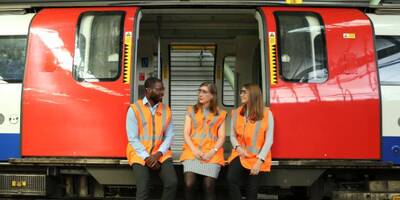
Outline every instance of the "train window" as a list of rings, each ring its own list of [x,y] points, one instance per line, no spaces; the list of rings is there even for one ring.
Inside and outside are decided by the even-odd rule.
[[[379,73],[380,79],[381,84],[400,84],[400,36],[376,36],[376,46],[378,58]]]
[[[82,15],[79,22],[79,29],[77,34],[74,61],[74,78],[79,81],[83,81],[83,80],[92,82],[101,81],[112,81],[117,79],[120,75],[121,50],[122,38],[123,12],[89,12]]]
[[[277,12],[275,15],[277,20],[279,52],[280,72],[281,77],[286,81],[293,82],[321,83],[326,81],[328,77],[328,72],[326,62],[326,51],[323,21],[319,16],[313,13],[289,12]]]
[[[235,104],[235,89],[236,91],[235,84],[235,69],[236,57],[234,56],[228,56],[224,58],[223,65],[224,66],[223,71],[223,79],[222,84],[223,84],[222,97],[222,101],[224,105],[225,106],[234,106]]]
[[[11,83],[18,83],[22,82],[25,62],[26,44],[26,40],[27,42],[26,36],[1,36],[0,39],[0,82]]]

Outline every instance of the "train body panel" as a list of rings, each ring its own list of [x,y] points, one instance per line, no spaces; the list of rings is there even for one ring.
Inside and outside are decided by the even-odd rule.
[[[353,9],[297,8],[264,8],[263,10],[266,15],[268,31],[277,32],[278,37],[277,44],[277,83],[271,83],[270,95],[271,105],[275,118],[275,135],[273,149],[273,158],[296,159],[380,159],[380,111],[379,86],[373,41],[373,33],[371,24],[366,16],[361,12]],[[308,82],[296,80],[297,73],[293,75],[281,69],[292,67],[297,64],[302,65],[313,65],[312,61],[307,61],[306,54],[297,53],[306,44],[288,34],[302,28],[309,30],[317,29],[320,25],[324,27],[321,35],[326,37],[317,43],[317,36],[313,36],[315,44],[311,39],[312,46],[321,48],[316,50],[322,51],[326,47],[326,53],[324,58],[324,52],[320,52],[320,61],[314,59],[326,68],[315,66],[321,70],[327,69],[327,71]],[[293,13],[311,13],[308,18],[312,17],[314,13],[320,16],[320,24],[307,20],[310,27],[295,27],[298,25],[292,25],[293,30],[281,38],[289,40],[289,44],[279,40],[279,30],[274,29],[279,26],[275,19],[284,12],[294,15]],[[297,34],[301,40],[308,40],[303,35]],[[285,35],[283,27],[280,34]],[[295,42],[298,47],[291,47]],[[292,19],[289,14],[286,20]],[[340,12],[340,18],[336,14]],[[291,51],[289,48],[296,49]]]
[[[23,121],[22,150],[22,156],[50,156],[93,157],[125,157],[124,151],[127,143],[125,128],[125,116],[130,103],[130,85],[123,83],[123,57],[115,57],[112,52],[108,55],[102,55],[107,58],[102,60],[98,56],[83,49],[79,58],[75,49],[75,36],[78,35],[76,28],[80,19],[86,19],[82,23],[90,31],[97,23],[102,25],[97,25],[98,32],[107,30],[106,19],[102,18],[102,13],[116,12],[115,21],[110,22],[110,26],[114,26],[121,29],[113,37],[122,42],[126,35],[132,36],[136,8],[132,7],[126,8],[113,8],[48,9],[43,10],[37,14],[32,23],[29,38],[26,75],[24,84],[23,103],[22,108],[24,115]],[[89,58],[91,63],[96,59],[107,62],[104,66],[109,65],[116,66],[115,72],[106,71],[98,72],[106,75],[113,72],[117,81],[97,82],[97,79],[86,76],[86,80],[76,80],[78,75],[72,74],[81,72],[73,71],[80,62],[87,62]],[[90,38],[94,33],[86,34],[84,28],[79,34],[81,46],[100,45],[104,44],[94,37]],[[90,65],[81,65],[89,73]],[[95,45],[93,41],[98,41]]]
[[[20,132],[21,110],[21,94],[24,64],[25,57],[26,41],[30,22],[34,14],[11,15],[6,15],[0,17],[0,27],[2,27],[0,31],[0,92],[1,96],[0,101],[0,160],[7,160],[10,158],[16,158],[20,157]]]
[[[383,15],[369,14],[369,16],[374,25],[376,38],[376,49],[378,57],[378,62],[380,81],[382,105],[382,160],[393,162],[400,165],[400,86],[400,63],[399,65],[400,57],[400,15]]]
[[[279,37],[275,13],[313,13],[306,18],[314,28],[320,18],[324,28],[320,34],[311,37],[323,37],[322,57],[321,64],[326,64],[327,80],[317,83],[303,83],[299,81],[284,81],[280,71],[282,62],[278,64],[278,84],[272,85],[270,90],[271,106],[276,118],[275,143],[273,148],[274,158],[295,159],[380,159],[379,90],[374,56],[372,27],[367,17],[362,13],[354,9],[302,8],[264,8],[268,34],[273,31]],[[76,80],[77,53],[84,54],[79,50],[74,49],[77,43],[76,39],[77,27],[88,22],[82,19],[82,14],[87,11],[100,11],[94,8],[86,9],[44,9],[37,15],[32,23],[28,49],[26,81],[25,79],[23,108],[24,118],[23,124],[22,155],[28,156],[119,157],[123,157],[126,140],[124,125],[125,114],[129,103],[130,85],[122,83],[122,75],[117,81],[101,82],[89,80]],[[295,64],[300,61],[289,53],[280,56],[278,51],[277,59],[288,58]],[[126,17],[125,25],[128,19],[131,27],[124,32],[132,32],[134,21],[133,17]],[[135,8],[120,8],[134,17]],[[335,17],[336,12],[342,12],[340,19]],[[107,11],[118,11],[117,7]],[[78,34],[86,34],[84,29]],[[279,38],[277,47],[281,49]],[[325,73],[320,71],[315,73]]]

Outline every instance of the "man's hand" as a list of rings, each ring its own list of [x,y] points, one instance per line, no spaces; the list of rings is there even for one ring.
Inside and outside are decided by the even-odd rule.
[[[151,169],[153,170],[157,170],[161,167],[161,163],[157,161],[153,168]]]
[[[147,166],[152,169],[154,170],[159,168],[160,166],[160,164],[158,162],[159,159],[161,158],[162,154],[159,150],[158,152],[146,158],[145,161],[146,166]]]

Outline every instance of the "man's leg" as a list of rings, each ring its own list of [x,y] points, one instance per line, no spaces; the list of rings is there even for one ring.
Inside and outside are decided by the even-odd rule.
[[[143,166],[139,164],[133,164],[132,169],[133,167],[134,174],[136,181],[136,200],[145,200],[149,199],[149,190],[150,174],[149,169],[147,166]]]
[[[174,200],[177,188],[177,177],[176,172],[172,163],[172,159],[166,159],[161,165],[160,174],[159,174],[161,179],[163,183],[163,189],[162,200]]]

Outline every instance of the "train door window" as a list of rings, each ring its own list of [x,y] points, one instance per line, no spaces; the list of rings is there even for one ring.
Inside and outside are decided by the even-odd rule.
[[[235,94],[236,88],[235,75],[235,71],[236,57],[234,56],[227,56],[224,58],[223,65],[223,78],[222,85],[223,83],[222,92],[222,101],[224,106],[227,107],[231,107],[235,105]]]
[[[79,26],[76,41],[74,61],[74,78],[79,81],[88,81],[92,82],[101,81],[112,81],[117,79],[120,75],[121,48],[122,38],[123,12],[89,12],[84,14],[80,17]]]
[[[400,36],[378,36],[376,39],[376,46],[378,58],[379,73],[380,79],[381,84],[385,85],[386,84],[396,84],[396,85],[400,84]]]
[[[0,83],[18,83],[22,82],[25,62],[26,44],[26,40],[27,42],[26,36],[1,36],[0,39]]]
[[[286,81],[293,82],[297,82],[320,83],[325,82],[328,78],[328,73],[326,61],[326,50],[324,28],[321,17],[313,13],[289,12],[276,12],[275,15],[277,20],[279,52],[280,72],[281,77]]]

